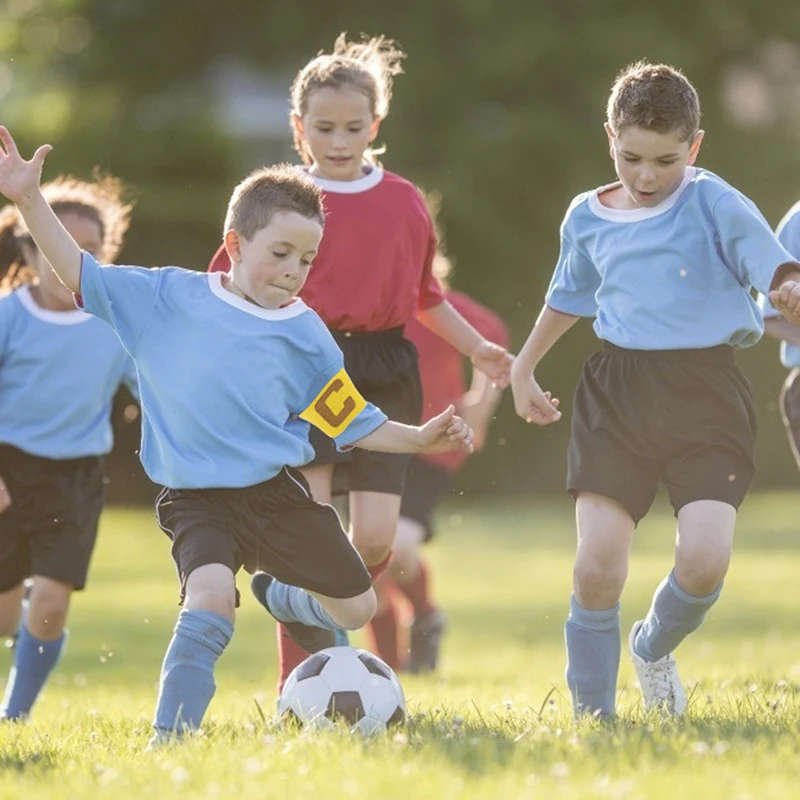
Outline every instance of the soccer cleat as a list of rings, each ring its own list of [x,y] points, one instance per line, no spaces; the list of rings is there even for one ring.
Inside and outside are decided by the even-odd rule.
[[[680,715],[686,710],[687,700],[684,688],[678,673],[675,659],[669,654],[654,662],[647,662],[636,653],[634,645],[638,634],[643,624],[643,619],[633,625],[629,638],[629,652],[635,668],[644,700],[645,708],[659,708],[671,715]]]
[[[425,614],[417,617],[416,616],[412,624],[410,634],[410,650],[408,666],[408,671],[413,674],[433,671],[437,668],[442,636],[446,627],[446,618],[442,611],[435,609]]]
[[[282,620],[278,620],[284,627],[294,641],[304,650],[311,654],[336,645],[336,636],[334,631],[313,626],[309,626],[299,622],[286,622]],[[258,602],[272,615],[271,610],[267,602],[267,591],[273,580],[272,576],[264,572],[256,572],[251,579],[251,590]]]

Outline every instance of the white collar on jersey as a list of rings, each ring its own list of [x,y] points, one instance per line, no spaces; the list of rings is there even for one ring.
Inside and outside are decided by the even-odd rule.
[[[324,178],[311,174],[310,176],[318,187],[326,192],[332,193],[349,194],[354,194],[363,192],[373,188],[379,184],[383,178],[385,172],[380,167],[372,166],[369,171],[364,173],[362,177],[352,181],[341,181]]]
[[[272,309],[263,308],[236,295],[222,287],[222,272],[207,273],[209,286],[214,295],[224,302],[253,316],[268,320],[276,321],[290,319],[310,310],[301,299],[295,298],[291,304],[282,308]]]
[[[57,311],[40,307],[36,302],[30,292],[30,286],[26,285],[17,290],[16,295],[22,305],[30,314],[43,322],[60,325],[72,325],[84,323],[91,319],[91,315],[77,308],[70,310]]]
[[[697,170],[693,167],[688,167],[685,171],[682,181],[673,193],[659,204],[652,207],[642,207],[634,209],[616,209],[607,207],[600,202],[599,195],[608,190],[621,184],[617,182],[599,188],[590,194],[588,201],[589,208],[598,217],[611,221],[628,223],[640,221],[658,216],[666,212],[674,206],[683,192],[696,176]]]

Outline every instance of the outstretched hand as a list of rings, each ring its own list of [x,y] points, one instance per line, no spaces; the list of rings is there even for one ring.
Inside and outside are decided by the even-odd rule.
[[[485,339],[473,352],[471,356],[471,361],[474,366],[492,380],[493,385],[500,389],[509,386],[511,369],[514,360],[513,356],[504,348]]]
[[[50,145],[43,145],[38,148],[31,159],[27,162],[20,154],[13,138],[5,127],[0,126],[0,192],[13,202],[17,204],[21,204],[36,192],[39,186],[43,164],[47,155],[52,149]]]
[[[774,290],[769,293],[769,299],[773,307],[778,311],[789,321],[796,325],[800,325],[800,280],[793,279],[784,281],[780,287]]]
[[[527,422],[543,426],[554,423],[561,418],[561,413],[558,409],[560,402],[557,398],[552,397],[551,392],[542,390],[532,375],[528,374],[515,379],[512,385],[512,391],[516,413]]]
[[[455,450],[462,450],[468,453],[473,453],[473,431],[455,412],[454,406],[450,405],[447,409],[420,427],[419,453],[437,453]]]

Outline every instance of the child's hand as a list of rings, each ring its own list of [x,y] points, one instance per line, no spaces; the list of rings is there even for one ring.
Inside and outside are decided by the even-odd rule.
[[[11,497],[7,487],[1,477],[0,480],[0,513],[6,510],[11,504]]]
[[[39,186],[44,159],[52,148],[48,145],[43,145],[37,149],[30,161],[26,161],[20,156],[13,138],[5,127],[0,126],[0,141],[2,145],[0,149],[0,192],[13,202],[18,204],[22,203],[36,192]]]
[[[494,387],[503,388],[509,385],[511,368],[514,360],[513,356],[504,348],[485,339],[473,352],[471,356],[471,363],[493,381]]]
[[[436,453],[462,449],[468,453],[473,453],[473,433],[471,428],[459,417],[455,413],[455,408],[451,404],[447,409],[420,427],[419,452],[426,453]]]
[[[786,319],[796,325],[800,325],[800,279],[785,280],[779,288],[770,292],[769,297],[770,301],[774,308],[780,312]]]
[[[514,400],[516,413],[527,422],[539,425],[547,425],[557,421],[562,417],[558,408],[560,401],[552,397],[549,391],[543,392],[532,374],[515,376],[512,382],[512,392]]]

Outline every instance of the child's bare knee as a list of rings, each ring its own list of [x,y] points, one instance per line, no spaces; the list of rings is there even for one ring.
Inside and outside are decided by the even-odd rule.
[[[350,599],[337,610],[336,621],[340,626],[348,630],[357,630],[367,624],[375,615],[377,608],[377,599],[374,590],[370,589],[368,591],[356,597]]]

